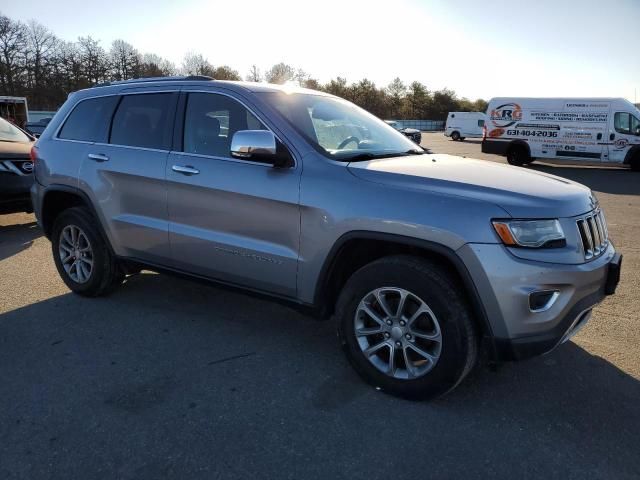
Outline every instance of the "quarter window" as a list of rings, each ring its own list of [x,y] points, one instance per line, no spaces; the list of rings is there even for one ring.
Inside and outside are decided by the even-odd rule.
[[[484,127],[485,123],[485,120],[481,119],[482,120],[478,120],[478,127]]]
[[[172,121],[170,113],[173,93],[159,93],[157,94],[139,94],[123,96],[114,116],[109,143],[120,145],[169,150],[170,144]]]
[[[224,95],[201,93],[191,93],[188,97],[185,116],[183,147],[184,152],[189,153],[230,158],[230,146],[233,135],[239,130],[262,130],[266,128],[262,122],[258,119],[240,103]]]
[[[108,126],[116,104],[118,99],[117,95],[84,100],[77,104],[65,122],[57,138],[90,142],[105,142],[107,136]]]

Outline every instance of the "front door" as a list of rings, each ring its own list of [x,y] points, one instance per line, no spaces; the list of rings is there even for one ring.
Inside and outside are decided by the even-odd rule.
[[[640,120],[633,114],[626,112],[614,112],[614,118],[613,127],[610,131],[609,138],[609,161],[613,163],[623,163],[630,148],[640,144]]]
[[[287,296],[295,296],[300,229],[299,190],[301,167],[299,163],[288,169],[278,169],[269,164],[240,160],[230,156],[230,145],[233,134],[240,130],[266,129],[265,125],[252,112],[236,99],[221,93],[184,93],[184,114],[178,112],[178,117],[185,120],[177,150],[170,154],[166,173],[168,188],[169,234],[173,264],[177,268],[227,282]]]

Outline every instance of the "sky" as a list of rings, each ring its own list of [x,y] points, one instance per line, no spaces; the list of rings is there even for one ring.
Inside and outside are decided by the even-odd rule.
[[[213,65],[227,64],[245,76],[253,63],[263,71],[279,61],[303,70],[322,82],[341,75],[351,82],[367,77],[381,87],[398,77],[407,83],[417,79],[431,90],[451,88],[461,97],[486,99],[496,96],[548,96],[623,97],[640,103],[640,0],[457,0],[453,1],[439,0],[323,0],[312,2],[289,0],[176,0],[114,0],[99,2],[88,0],[22,1],[0,0],[0,13],[24,21],[36,19],[66,41],[89,35],[100,40],[105,49],[118,38],[131,43],[142,53],[156,53],[180,65],[185,52],[202,53]]]

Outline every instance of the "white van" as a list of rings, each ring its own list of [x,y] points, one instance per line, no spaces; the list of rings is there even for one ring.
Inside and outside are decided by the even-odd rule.
[[[505,155],[511,165],[523,165],[537,158],[547,158],[565,160],[573,162],[598,162],[630,165],[633,170],[640,170],[640,111],[630,102],[621,98],[495,98],[490,101],[487,112],[487,122],[482,144],[482,152]]]
[[[483,129],[485,122],[485,113],[481,112],[449,112],[446,122],[444,135],[450,137],[455,141],[462,141],[466,138],[481,138],[483,134]]]

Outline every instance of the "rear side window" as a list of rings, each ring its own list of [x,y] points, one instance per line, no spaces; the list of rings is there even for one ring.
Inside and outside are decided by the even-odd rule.
[[[117,95],[84,100],[77,104],[65,122],[57,138],[72,140],[95,142],[105,142],[107,135],[109,123],[118,99]]]
[[[485,121],[481,119],[482,120],[478,120],[478,127],[484,127]]]
[[[119,145],[159,149],[169,149],[172,123],[171,107],[173,103],[172,93],[160,93],[156,94],[140,94],[123,96],[114,116],[109,143]]]

